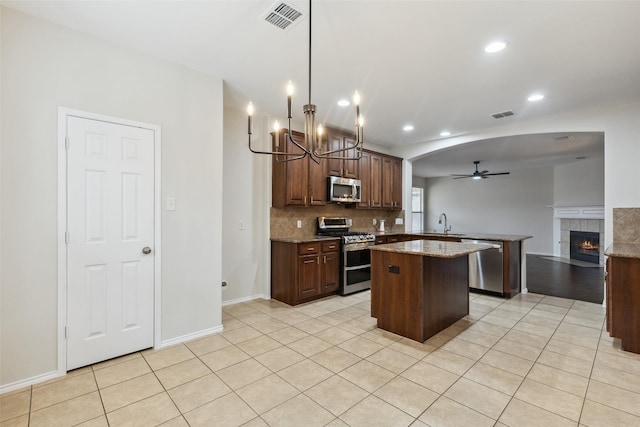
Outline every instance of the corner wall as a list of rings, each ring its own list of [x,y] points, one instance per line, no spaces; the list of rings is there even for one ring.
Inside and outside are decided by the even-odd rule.
[[[162,340],[167,341],[221,326],[221,300],[222,134],[222,83],[220,79],[138,53],[6,8],[1,8],[1,119],[0,266],[0,387],[55,373],[57,366],[57,318],[66,314],[57,312],[57,152],[57,115],[59,106],[159,125],[162,129],[162,198],[176,197],[176,212],[162,212]]]

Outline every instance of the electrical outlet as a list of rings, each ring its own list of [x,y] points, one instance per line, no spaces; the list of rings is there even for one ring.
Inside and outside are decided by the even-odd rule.
[[[302,228],[302,222],[301,220],[297,220],[297,228]]]
[[[171,197],[167,197],[166,200],[166,210],[169,211],[175,211],[176,209],[176,202],[175,198]]]
[[[240,221],[239,222],[239,230],[244,230],[245,228],[245,224],[243,220],[242,220]]]
[[[403,223],[403,218],[395,218],[395,224],[398,225],[402,225]]]

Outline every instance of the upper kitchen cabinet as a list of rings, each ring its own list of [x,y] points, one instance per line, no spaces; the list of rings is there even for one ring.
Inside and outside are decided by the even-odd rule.
[[[359,177],[362,183],[361,192],[361,202],[355,207],[370,209],[374,208],[381,209],[402,209],[402,159],[370,151],[363,151],[363,155],[359,165]]]
[[[376,152],[363,151],[362,156],[359,162],[359,177],[361,181],[361,202],[355,205],[358,208],[382,208],[382,156]]]
[[[327,159],[328,167],[328,175],[356,179],[358,178],[358,160],[347,160],[340,157],[356,157],[355,149],[351,149],[347,151],[335,153],[331,155],[333,158]],[[328,151],[342,149],[349,146],[353,146],[355,142],[354,136],[344,132],[334,129],[327,128]]]
[[[318,164],[308,157],[287,162],[281,162],[277,160],[285,160],[286,156],[273,156],[272,199],[272,206],[278,208],[289,206],[326,206],[326,189],[327,161],[322,161]],[[302,153],[301,149],[291,142],[288,136],[288,132],[281,132],[278,138],[278,145],[274,139],[273,146],[274,150],[296,153]],[[304,134],[292,130],[292,139],[304,146]],[[274,133],[271,138],[275,138]]]
[[[388,156],[384,156],[382,160],[382,207],[389,209],[402,209],[402,159]]]

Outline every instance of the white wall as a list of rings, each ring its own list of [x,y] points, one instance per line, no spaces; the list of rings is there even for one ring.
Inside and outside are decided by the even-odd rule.
[[[574,205],[572,206],[604,205],[604,157],[596,157],[557,166],[553,168],[554,186],[554,205]]]
[[[221,325],[222,116],[222,80],[167,62],[149,57],[2,7],[1,24],[2,49],[1,54],[1,159],[0,328],[0,387],[53,372],[57,369],[57,113],[60,106],[159,125],[162,129],[162,194],[176,198],[177,211],[162,213],[162,341],[202,331]]]
[[[247,112],[224,108],[224,147],[223,230],[222,277],[228,284],[222,294],[223,302],[228,303],[270,295],[269,266],[270,255],[269,234],[269,208],[271,201],[271,179],[265,179],[271,175],[271,156],[254,154],[249,151],[247,144]],[[268,132],[264,130],[269,121],[256,115],[253,121],[254,131],[252,147],[268,150],[267,140]],[[240,230],[240,222],[243,222],[244,230]]]
[[[466,233],[470,232],[524,235],[534,236],[527,243],[528,252],[533,253],[552,254],[553,211],[547,207],[553,200],[553,171],[551,167],[512,171],[510,175],[494,177],[483,180],[440,178],[427,178],[426,198],[427,202],[427,230],[442,231],[444,224],[438,224],[439,217],[442,212],[446,213],[452,233]]]

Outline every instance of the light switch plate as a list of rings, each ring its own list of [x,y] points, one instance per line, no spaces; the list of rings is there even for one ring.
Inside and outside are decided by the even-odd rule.
[[[297,220],[297,228],[302,228],[302,222],[301,220]]]
[[[398,225],[402,225],[403,223],[403,218],[395,218],[395,224]]]
[[[175,198],[171,197],[167,197],[166,202],[166,210],[169,211],[175,211],[176,209],[176,202]]]

